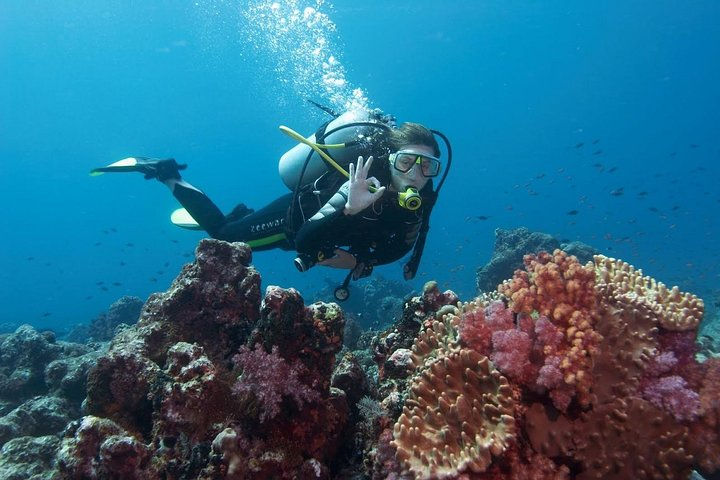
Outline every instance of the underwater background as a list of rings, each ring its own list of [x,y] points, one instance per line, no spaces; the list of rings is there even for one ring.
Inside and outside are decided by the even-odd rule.
[[[0,253],[0,322],[8,332],[21,323],[62,331],[91,320],[124,294],[142,297],[167,288],[204,234],[176,229],[168,220],[177,203],[164,186],[135,174],[89,177],[89,170],[129,156],[173,157],[189,166],[183,177],[209,194],[225,212],[240,202],[257,209],[287,191],[277,175],[277,159],[295,144],[277,129],[282,124],[309,135],[328,117],[305,100],[309,99],[341,111],[350,102],[359,102],[444,132],[453,144],[453,164],[432,219],[428,243],[414,288],[433,278],[465,299],[476,295],[475,272],[491,258],[495,229],[524,227],[592,245],[606,255],[626,260],[656,279],[707,299],[717,296],[720,268],[718,243],[720,195],[720,3],[713,1],[502,2],[417,0],[348,2],[296,1],[60,1],[52,2],[4,0],[0,2],[0,197],[4,222]],[[317,268],[303,274],[294,270],[291,252],[257,252],[253,259],[266,285],[296,287],[310,304],[322,288],[342,282],[341,271]],[[400,263],[376,268],[374,275],[402,281]]]

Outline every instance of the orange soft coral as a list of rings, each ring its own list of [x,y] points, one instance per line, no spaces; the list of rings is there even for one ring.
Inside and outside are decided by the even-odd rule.
[[[564,331],[565,340],[545,353],[548,357],[553,357],[559,360],[558,367],[562,375],[565,386],[564,391],[575,391],[581,405],[589,404],[589,394],[592,384],[591,357],[603,337],[594,329],[598,316],[598,308],[595,293],[595,271],[589,266],[582,266],[577,258],[557,249],[551,254],[543,251],[537,255],[526,255],[524,259],[526,271],[517,270],[512,280],[502,283],[498,290],[509,299],[509,306],[514,312],[545,316],[556,326]],[[570,399],[564,396],[565,400],[556,403],[564,404]]]

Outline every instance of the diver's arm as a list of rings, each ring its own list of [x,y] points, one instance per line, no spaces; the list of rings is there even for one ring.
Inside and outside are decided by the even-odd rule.
[[[347,220],[352,217],[344,215],[343,211],[347,200],[347,190],[348,182],[346,182],[317,213],[305,222],[298,231],[295,237],[295,247],[298,252],[310,255],[315,257],[318,251],[334,246],[332,241],[336,236],[335,232],[344,227],[347,227]]]
[[[357,166],[351,163],[349,167],[349,180],[343,184],[324,206],[299,229],[295,239],[296,251],[315,256],[320,249],[327,248],[334,238],[335,229],[351,227],[346,220],[351,217],[361,212],[370,206],[384,194],[386,188],[381,186],[375,177],[368,178],[368,173],[373,162],[373,156],[369,157],[366,163],[360,155],[357,162]],[[339,254],[340,260],[333,262],[329,260],[321,264],[328,266],[335,266],[339,268],[354,268],[349,265],[349,257]]]

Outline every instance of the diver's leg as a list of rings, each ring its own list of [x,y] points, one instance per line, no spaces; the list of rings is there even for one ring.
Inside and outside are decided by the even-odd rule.
[[[225,225],[226,221],[225,216],[215,204],[200,190],[185,181],[178,174],[178,178],[170,178],[161,181],[170,189],[174,196],[204,231],[205,230],[211,237],[220,239],[218,234]],[[228,240],[235,241],[233,238]]]
[[[217,230],[213,233],[213,237],[231,241],[242,241],[248,243],[256,251],[277,248],[285,250],[292,250],[293,248],[286,235],[286,218],[289,206],[292,200],[292,194],[289,193],[277,199],[261,209],[240,219],[226,222]]]
[[[288,193],[256,212],[239,205],[227,216],[200,190],[182,179],[178,171],[185,167],[179,165],[172,159],[144,163],[142,172],[148,179],[155,178],[165,184],[202,229],[214,238],[229,241],[240,241],[248,243],[254,250],[264,250],[274,248],[289,250],[293,248],[286,236],[286,218],[293,195]]]
[[[135,162],[131,165],[124,165],[120,171],[133,171],[143,173],[146,179],[156,179],[167,186],[176,198],[203,230],[207,231],[211,236],[215,237],[214,232],[218,231],[225,223],[225,216],[213,202],[201,191],[182,179],[179,171],[188,167],[184,164],[179,164],[173,159],[158,159],[142,157],[134,157],[130,159]],[[116,171],[119,167],[114,167]]]

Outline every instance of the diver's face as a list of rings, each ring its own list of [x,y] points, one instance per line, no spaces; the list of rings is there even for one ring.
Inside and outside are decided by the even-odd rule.
[[[390,167],[391,173],[391,189],[400,192],[404,192],[410,187],[420,190],[427,184],[429,178],[423,175],[420,164],[415,164],[406,172],[399,171],[391,163]],[[432,157],[434,153],[431,147],[424,145],[407,145],[400,150],[412,152],[422,155],[427,155]]]

